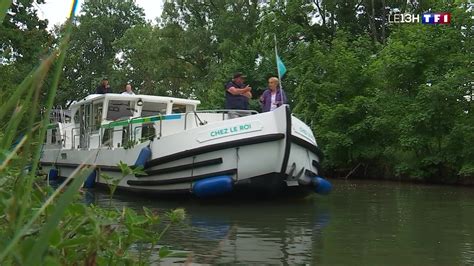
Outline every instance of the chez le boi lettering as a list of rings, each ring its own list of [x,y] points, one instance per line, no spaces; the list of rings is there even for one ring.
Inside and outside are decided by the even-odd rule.
[[[224,128],[211,131],[210,134],[211,137],[215,137],[229,134],[234,133],[238,133],[243,131],[247,131],[251,128],[251,124],[243,124],[243,125],[228,127],[229,128]]]

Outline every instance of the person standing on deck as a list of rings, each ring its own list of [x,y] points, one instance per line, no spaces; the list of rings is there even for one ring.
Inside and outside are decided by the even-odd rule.
[[[104,78],[101,83],[96,89],[96,94],[102,94],[111,93],[112,91],[112,89],[110,87],[109,82],[107,78]]]
[[[268,81],[268,87],[264,92],[260,98],[260,101],[262,105],[262,112],[267,112],[272,111],[277,108],[283,104],[287,104],[288,102],[286,95],[282,89],[280,89],[279,84],[279,79],[275,77],[271,77]]]
[[[121,93],[123,94],[121,95],[134,95],[136,94],[132,91],[132,87],[131,84],[127,84],[125,88],[125,91]]]
[[[245,80],[245,76],[240,72],[234,73],[234,75],[232,80],[228,82],[225,86],[226,94],[225,109],[244,110],[248,110],[249,106],[249,100],[252,96],[251,92],[252,88],[248,85],[244,84]]]

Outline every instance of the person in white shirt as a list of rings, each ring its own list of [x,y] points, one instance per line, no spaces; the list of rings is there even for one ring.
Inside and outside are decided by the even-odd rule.
[[[123,94],[128,95],[135,95],[135,94],[132,90],[132,86],[129,84],[127,84],[125,88],[125,91],[121,93]]]
[[[275,109],[284,104],[288,104],[288,100],[284,91],[279,86],[279,79],[275,77],[271,77],[268,81],[268,87],[264,92],[260,98],[260,102],[262,106],[262,112],[267,112],[275,110]]]

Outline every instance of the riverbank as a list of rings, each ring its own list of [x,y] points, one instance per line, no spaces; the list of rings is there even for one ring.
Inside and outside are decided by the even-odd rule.
[[[414,177],[407,175],[397,175],[392,171],[383,171],[385,172],[371,170],[361,166],[356,166],[351,169],[327,170],[327,169],[323,171],[323,176],[333,179],[340,180],[358,180],[389,181],[419,184],[434,184],[439,185],[462,186],[474,186],[474,177],[468,176],[463,176],[451,174],[445,175],[438,175],[423,177]]]

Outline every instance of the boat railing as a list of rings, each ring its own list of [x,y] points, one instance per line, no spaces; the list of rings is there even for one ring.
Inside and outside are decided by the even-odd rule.
[[[114,143],[113,139],[116,132],[122,132],[126,128],[127,135],[126,138],[127,141],[134,141],[147,139],[152,136],[143,136],[144,133],[143,128],[150,124],[159,123],[158,129],[154,127],[155,137],[159,139],[163,136],[163,122],[165,115],[158,114],[153,116],[143,117],[136,117],[124,120],[112,121],[106,124],[102,124],[98,132],[98,147],[106,146],[113,147]],[[221,114],[221,120],[217,121],[223,121],[235,118],[240,117],[258,114],[258,112],[254,110],[238,110],[221,109],[217,110],[204,110],[192,111],[184,113],[184,131],[189,127],[188,118],[190,114],[194,115],[196,121],[196,125],[205,125],[209,121],[202,120],[199,114]],[[84,129],[81,133],[81,126],[77,127],[71,128],[71,149],[82,148],[89,148],[91,135],[88,129]],[[79,138],[80,147],[76,147],[76,138]],[[108,136],[106,143],[102,143],[105,136],[106,133]],[[84,138],[84,145],[82,145],[81,138]],[[126,139],[122,134],[122,142]],[[178,114],[170,114],[174,116]],[[119,127],[119,130],[114,128]]]
[[[101,147],[105,145],[106,146],[110,148],[114,147],[113,146],[113,136],[115,132],[123,132],[123,127],[119,129],[111,128],[101,128],[99,132],[98,146]],[[103,139],[102,135],[106,136],[104,135],[107,134],[108,134],[108,138],[106,142],[104,143],[102,143]],[[123,146],[123,143],[122,144]]]
[[[141,134],[142,134],[139,139],[141,140],[146,139],[152,136],[144,137],[143,134],[143,129],[144,125],[147,126],[156,122],[156,121],[154,122],[144,122],[143,124],[136,126],[133,130],[133,139],[134,141],[137,140],[138,130],[141,129]],[[153,134],[156,136],[153,136],[158,138],[158,139],[162,137],[162,122],[160,119],[160,123],[159,130],[158,134]]]
[[[62,109],[62,106],[58,106],[58,107],[52,109],[49,115],[49,118],[52,123],[57,122],[65,123],[66,122],[70,121],[70,112],[71,111]]]
[[[104,125],[107,127],[101,127],[99,133],[99,147],[105,145],[109,147],[113,147],[113,137],[115,132],[123,132],[124,128],[126,128],[126,131],[133,134],[127,134],[126,141],[132,141],[143,140],[144,136],[136,137],[140,134],[139,131],[141,128],[141,134],[143,134],[143,130],[144,126],[152,125],[159,122],[159,126],[158,131],[154,135],[159,138],[161,138],[163,129],[163,116],[160,114],[152,116],[146,117],[137,117],[126,120],[120,121],[114,121]],[[102,135],[108,134],[107,143],[102,143]],[[132,125],[140,123],[139,125],[134,126]],[[118,124],[114,122],[124,122]],[[115,127],[120,127],[119,129],[115,129]],[[122,147],[123,145],[126,143],[122,143]]]
[[[239,117],[241,117],[258,114],[258,111],[254,110],[244,110],[224,109],[219,109],[215,110],[200,110],[188,112],[185,113],[184,126],[185,131],[187,128],[187,121],[188,115],[193,114],[194,114],[195,118],[199,120],[199,125],[203,125],[207,123],[207,121],[202,121],[199,116],[198,114],[209,113],[223,114],[222,115],[222,121],[226,120],[226,114],[228,115],[227,120]],[[197,122],[196,120],[196,124],[198,124]]]
[[[158,131],[156,135],[157,139],[162,137],[163,123],[163,115],[159,114],[157,115],[145,117],[138,117],[130,119],[129,124],[130,128],[133,123],[134,120],[138,120],[143,119],[143,121],[140,125],[136,126],[133,130],[133,141],[137,140],[137,137],[138,129],[142,129],[141,133],[143,134],[143,126],[146,125],[153,124],[157,122],[159,122],[159,133]],[[140,139],[143,139],[143,136],[140,136]],[[150,119],[150,121],[146,121],[146,119]]]

